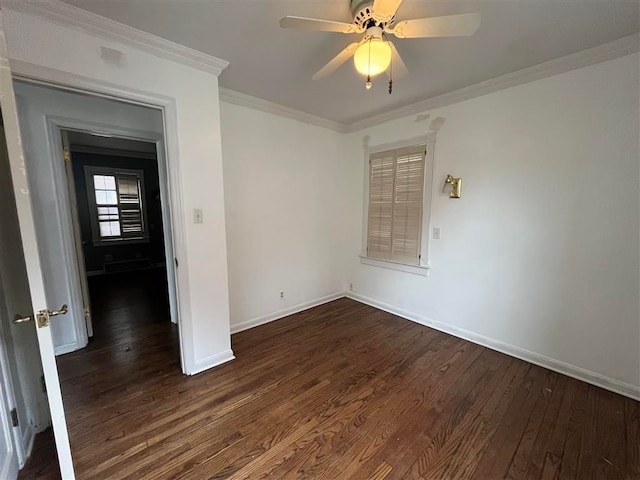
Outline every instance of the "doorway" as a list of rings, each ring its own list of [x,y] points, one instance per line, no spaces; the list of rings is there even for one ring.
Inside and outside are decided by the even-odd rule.
[[[68,304],[69,313],[51,324],[58,368],[73,451],[82,450],[82,435],[100,429],[99,420],[85,413],[95,409],[98,399],[111,399],[103,408],[116,405],[125,412],[128,404],[117,401],[143,376],[161,376],[166,372],[182,376],[183,367],[178,314],[168,173],[164,148],[164,124],[161,110],[25,83],[15,83],[33,206],[37,235],[48,240],[39,245],[48,302],[52,304]],[[38,444],[48,442],[46,433],[35,440],[34,456],[43,451]]]
[[[173,258],[166,259],[172,250],[165,244],[166,233],[163,219],[169,215],[163,210],[158,158],[155,143],[116,137],[106,137],[76,130],[61,129],[67,184],[69,188],[70,207],[74,234],[76,257],[82,295],[87,337],[103,336],[110,338],[105,324],[116,321],[99,308],[103,303],[94,304],[93,298],[103,290],[111,290],[115,296],[118,291],[128,298],[127,304],[134,310],[138,298],[144,299],[146,294],[144,288],[139,297],[126,295],[119,285],[126,283],[146,288],[153,293],[158,305],[165,305],[164,310],[153,309],[155,313],[175,324],[177,320],[170,296],[171,278],[167,271],[173,267]],[[117,324],[122,323],[126,317],[133,323],[139,319],[120,314]],[[94,334],[94,316],[102,321],[97,326],[100,335]],[[105,304],[104,309],[110,311],[110,307]],[[138,314],[145,316],[144,310]]]
[[[125,340],[112,332],[119,331],[132,333],[133,329],[127,328],[128,323],[146,325],[148,317],[160,322],[178,322],[173,314],[169,294],[171,282],[167,266],[173,267],[172,258],[167,262],[166,232],[163,222],[163,210],[158,159],[155,143],[116,137],[106,137],[76,130],[61,129],[61,133],[70,199],[70,204],[87,331],[87,336],[102,345]],[[149,295],[155,299],[154,308],[143,308]],[[116,302],[94,301],[103,298],[106,291]],[[123,284],[130,285],[129,290],[121,289]],[[130,295],[129,291],[136,291],[138,295]],[[135,336],[128,340],[135,342]]]

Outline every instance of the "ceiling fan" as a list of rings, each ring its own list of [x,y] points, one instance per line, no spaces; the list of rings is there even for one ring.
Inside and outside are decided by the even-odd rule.
[[[386,71],[389,76],[389,93],[392,93],[392,76],[399,78],[407,73],[407,68],[394,45],[386,37],[393,35],[398,38],[421,38],[466,36],[473,35],[479,27],[481,22],[479,13],[472,13],[397,21],[395,16],[402,0],[350,0],[350,8],[353,15],[353,23],[348,23],[292,16],[287,16],[281,19],[280,24],[281,28],[291,28],[349,34],[364,34],[362,39],[349,45],[314,75],[313,79],[321,79],[331,75],[353,55],[356,70],[367,78],[366,88],[371,89],[371,78]]]

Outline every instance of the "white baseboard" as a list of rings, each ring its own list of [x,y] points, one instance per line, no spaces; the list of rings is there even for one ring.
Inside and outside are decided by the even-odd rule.
[[[533,352],[463,329],[441,322],[436,321],[426,317],[353,292],[346,292],[344,296],[417,323],[486,347],[508,355],[591,384],[616,393],[635,399],[640,401],[640,387],[605,376],[592,371]]]
[[[239,323],[231,325],[231,333],[233,334],[271,322],[279,319],[308,309],[346,296],[344,292],[339,292],[321,297],[286,308],[281,310]]]
[[[235,359],[232,349],[229,349],[214,355],[207,357],[196,362],[195,363],[193,371],[187,372],[188,375],[193,375],[197,374],[214,367],[230,361]]]
[[[22,434],[22,444],[24,457],[23,461],[20,466],[21,469],[28,458],[29,458],[32,452],[33,447],[35,439],[35,428],[30,424],[26,426],[26,427]]]
[[[77,342],[71,342],[73,343],[62,344],[64,345],[57,346],[54,348],[54,352],[55,356],[63,355],[69,353],[73,352],[82,348],[87,345],[82,346]]]

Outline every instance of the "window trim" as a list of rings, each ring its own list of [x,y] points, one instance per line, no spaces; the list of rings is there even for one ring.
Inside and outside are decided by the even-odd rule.
[[[435,191],[433,183],[435,140],[435,132],[430,132],[425,135],[409,138],[395,142],[375,145],[369,145],[365,136],[364,153],[363,223],[361,242],[361,263],[374,266],[427,276],[430,268],[429,254],[430,249],[431,213],[432,198]],[[393,260],[371,257],[367,256],[368,230],[368,221],[370,169],[369,161],[371,155],[385,151],[399,149],[424,144],[426,152],[425,156],[422,213],[422,225],[420,241],[420,261],[419,265],[402,263]]]
[[[146,204],[144,175],[143,170],[85,165],[84,171],[89,207],[89,215],[91,220],[92,242],[94,246],[120,245],[124,244],[147,243],[150,241],[147,222]],[[140,190],[142,226],[143,230],[142,235],[136,236],[123,236],[111,238],[104,238],[100,236],[100,229],[97,211],[97,205],[95,195],[95,186],[93,182],[93,175],[102,175],[117,176],[118,174],[133,175],[138,175]]]

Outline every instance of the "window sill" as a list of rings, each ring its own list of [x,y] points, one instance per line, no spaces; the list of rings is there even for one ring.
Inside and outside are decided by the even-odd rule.
[[[360,255],[361,263],[368,265],[395,270],[422,276],[428,276],[429,268],[428,266],[416,265],[409,265],[388,260],[368,257]]]

